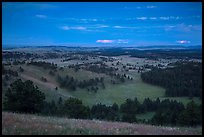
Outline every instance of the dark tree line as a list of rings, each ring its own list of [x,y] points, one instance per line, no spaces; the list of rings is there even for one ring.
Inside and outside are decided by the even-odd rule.
[[[177,102],[170,102],[169,100],[165,100],[163,103],[162,101],[160,105],[163,105],[163,107],[159,108],[154,116],[151,120],[152,125],[153,124],[162,125],[166,125],[175,126],[173,125],[182,126],[194,126],[201,125],[202,123],[202,105],[196,105],[194,101],[192,101],[189,103],[188,103],[186,108],[184,108],[183,104],[177,104]]]
[[[129,77],[131,76],[126,76],[126,74],[122,74],[116,73],[114,72],[118,70],[118,68],[112,67],[110,67],[101,61],[97,61],[99,62],[96,62],[92,64],[86,64],[85,67],[86,65],[85,69],[89,71],[91,71],[97,73],[103,73],[112,77],[113,78],[117,79],[119,82],[123,83],[125,82],[125,78],[130,79],[128,80],[132,80],[134,79]],[[112,83],[114,84],[116,83],[113,79]]]
[[[175,67],[171,68],[161,69],[157,68],[153,68],[151,71],[142,73],[141,76],[141,77],[144,82],[160,86],[165,88],[166,90],[166,96],[178,97],[181,96],[196,97],[202,97],[202,63],[192,62],[179,62],[175,64],[174,63]]]
[[[200,59],[202,58],[202,46],[196,46],[195,48],[189,49],[181,49],[167,50],[163,49],[162,50],[160,46],[159,48],[161,49],[156,50],[155,49],[151,50],[152,49],[147,50],[131,49],[127,49],[120,47],[122,48],[117,47],[113,47],[105,49],[102,49],[98,51],[92,51],[89,53],[94,55],[109,56],[116,56],[125,55],[129,55],[132,57],[145,58],[157,60],[161,58],[162,59],[187,59],[185,58],[189,59],[193,58]],[[147,46],[146,48],[148,48]],[[151,46],[150,48],[152,48]]]
[[[7,74],[8,76],[8,74],[13,76],[16,77],[18,76],[18,72],[16,71],[14,71],[10,69],[6,70],[8,69],[3,68],[2,70],[2,74]]]
[[[94,119],[106,120],[113,121],[119,121],[119,108],[117,104],[115,102],[112,106],[108,106],[101,104],[97,104],[92,106],[90,113],[91,113],[91,118]]]
[[[100,84],[102,88],[105,88],[104,82],[104,78],[103,77],[99,78],[92,79],[94,78],[87,80],[79,81],[75,79],[71,76],[66,75],[65,77],[60,77],[62,76],[58,75],[57,80],[62,88],[63,87],[73,90],[74,92],[78,86],[78,88],[83,88],[81,89],[86,88],[88,91],[92,91],[91,90],[95,92],[97,92],[99,84]]]
[[[25,64],[25,60],[23,61],[14,60],[13,63],[13,65]]]
[[[49,53],[44,53],[45,58],[51,58],[51,59],[60,57],[60,55],[56,53],[52,53],[48,52]]]
[[[53,70],[57,69],[57,64],[47,62],[41,61],[36,62],[34,61],[29,62],[31,63],[27,63],[27,65],[33,65],[37,66],[42,67],[45,69],[55,69]]]
[[[95,63],[90,65],[85,68],[87,70],[98,73],[103,73],[107,74],[107,73],[116,71],[118,69],[113,67],[108,67],[105,63],[101,62],[95,62]]]
[[[65,117],[71,118],[90,119],[96,119],[112,121],[121,121],[133,123],[144,122],[136,118],[138,113],[139,114],[146,112],[152,112],[152,111],[156,112],[152,119],[146,122],[147,123],[156,125],[187,126],[196,126],[202,124],[202,105],[196,105],[194,101],[189,102],[185,108],[182,103],[175,101],[171,101],[167,99],[160,101],[159,97],[155,100],[151,100],[147,97],[142,104],[136,98],[132,99],[128,99],[123,103],[119,107],[115,102],[112,106],[108,106],[101,104],[97,104],[92,106],[91,108],[87,106],[83,105],[82,101],[76,98],[69,98],[64,100],[60,97],[56,103],[55,101],[47,102],[45,100],[45,95],[39,90],[37,86],[34,86],[32,81],[28,80],[24,82],[20,79],[11,84],[6,93],[3,102],[3,109],[9,111],[15,112],[32,113],[36,113],[44,115],[60,116]]]
[[[75,91],[77,86],[76,86],[78,82],[76,82],[78,81],[74,79],[74,78],[67,75],[64,77],[60,77],[62,76],[58,75],[57,79],[58,83],[59,81],[60,87],[64,87]]]
[[[102,73],[110,76],[115,79],[111,81],[112,84],[116,84],[117,83],[116,80],[121,83],[124,83],[125,81],[125,79],[132,80],[133,80],[133,78],[129,76],[125,76],[127,75],[125,74],[114,73],[118,70],[118,68],[112,67],[110,67],[101,61],[99,61],[95,62],[89,63],[70,65],[67,67],[72,68],[76,71],[74,72],[76,72],[81,68],[86,70],[94,72],[100,74],[98,73]]]
[[[13,52],[7,51],[3,51],[2,55],[3,59],[7,59],[5,60],[12,59],[22,59],[23,58],[28,59],[35,56],[35,57],[39,56],[36,54],[21,52],[15,52],[17,51]]]

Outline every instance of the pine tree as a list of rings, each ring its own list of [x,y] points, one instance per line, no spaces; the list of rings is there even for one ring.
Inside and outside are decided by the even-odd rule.
[[[11,84],[7,91],[5,95],[4,106],[5,109],[8,110],[18,112],[36,113],[41,112],[45,98],[45,95],[39,90],[37,86],[34,86],[32,81],[28,80],[24,82],[23,83],[21,79],[19,79],[17,80]]]

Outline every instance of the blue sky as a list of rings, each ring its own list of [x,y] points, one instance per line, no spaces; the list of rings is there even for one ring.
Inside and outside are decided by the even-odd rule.
[[[177,44],[188,45],[202,45],[202,2],[75,2],[77,3],[71,2],[45,2],[4,2],[2,5],[2,44],[5,45],[79,45],[125,45],[131,46],[152,45],[173,45]]]

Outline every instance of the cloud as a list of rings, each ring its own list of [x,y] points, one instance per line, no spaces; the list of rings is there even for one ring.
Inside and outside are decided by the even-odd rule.
[[[97,25],[92,25],[78,26],[69,26],[65,25],[63,26],[59,26],[60,29],[65,30],[77,30],[85,31],[89,32],[87,31],[92,32],[104,32],[103,28],[107,28],[110,26],[101,24],[95,24]]]
[[[126,28],[128,27],[120,26],[113,26],[113,28],[120,28],[118,29],[122,28]]]
[[[179,40],[181,41],[176,41],[177,43],[182,44],[186,44],[190,43],[190,41],[184,40]]]
[[[107,25],[99,25],[95,28],[106,28],[110,26]]]
[[[184,18],[188,19],[193,18],[193,17],[187,17],[189,18],[185,17],[173,16],[163,16],[159,17],[143,17],[129,18],[124,19],[127,20],[148,20],[146,19],[153,20],[173,20],[186,19]],[[195,15],[194,17],[195,18]]]
[[[93,22],[94,20],[94,22],[99,20],[95,19],[92,19]]]
[[[126,26],[113,26],[113,28],[120,29],[138,29],[140,27],[136,27],[130,26],[131,27]]]
[[[124,7],[124,9],[128,9],[132,10],[137,9],[150,9],[157,8],[157,6],[149,5],[148,6],[144,6],[140,7],[142,6],[132,7]]]
[[[157,8],[157,6],[154,6],[150,5],[145,8],[153,9],[151,8]]]
[[[179,16],[173,17],[175,16],[170,16],[170,19],[176,19],[177,20],[183,18],[181,17],[177,17]]]
[[[148,19],[152,20],[156,20],[158,18],[156,17],[151,17]]]
[[[113,43],[115,41],[113,40],[98,40],[95,42],[100,43]]]
[[[164,30],[167,31],[172,31],[185,32],[200,31],[202,30],[202,26],[200,25],[187,25],[183,23],[179,24],[173,25],[164,26]]]
[[[124,9],[141,9],[143,7],[138,6],[136,7],[124,7]]]
[[[175,16],[177,17],[173,16],[167,16],[165,17],[158,17],[162,20],[171,20],[169,19],[173,20],[171,19],[175,20],[182,19],[184,17]]]
[[[128,43],[130,41],[127,40],[120,39],[116,40],[116,43]]]
[[[61,29],[65,30],[69,30],[71,28],[67,26],[62,26]]]
[[[44,19],[48,17],[46,15],[38,14],[34,16],[36,16],[36,17]]]
[[[95,42],[100,43],[128,43],[129,41],[128,40],[118,39],[116,40],[98,40]]]
[[[88,28],[79,26],[77,27],[72,27],[66,26],[62,26],[61,29],[66,30],[72,30],[70,29],[75,30],[86,30]]]
[[[103,21],[95,18],[91,19],[86,18],[88,19],[77,19],[75,18],[76,21],[83,23],[96,22],[101,21]]]
[[[146,20],[148,18],[146,17],[137,17],[138,20]]]
[[[177,26],[169,25],[168,26],[164,26],[164,30],[166,31],[170,31]]]
[[[80,30],[86,30],[86,27],[71,27],[71,29]]]
[[[169,20],[171,18],[169,17],[160,17],[161,20]]]

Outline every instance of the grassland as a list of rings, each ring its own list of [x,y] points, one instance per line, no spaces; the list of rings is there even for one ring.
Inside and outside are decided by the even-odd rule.
[[[146,84],[142,82],[140,78],[137,79],[136,77],[140,76],[139,75],[135,76],[135,80],[131,81],[127,81],[123,84],[119,84],[115,85],[110,84],[109,78],[107,78],[105,82],[106,88],[105,90],[101,89],[99,89],[97,93],[89,93],[88,95],[86,91],[83,92],[79,91],[77,91],[72,93],[72,95],[77,97],[78,98],[82,99],[82,101],[86,104],[90,105],[101,102],[103,104],[112,105],[115,101],[115,103],[120,104],[124,102],[127,98],[133,98],[137,97],[140,102],[141,102],[145,99],[144,98],[148,97],[152,99],[156,99],[158,97],[162,97],[164,94],[164,89],[159,87]]]
[[[46,70],[42,68],[31,65],[27,66],[27,65],[7,66],[5,67],[18,71],[20,75],[17,77],[26,80],[32,80],[39,88],[39,89],[45,93],[46,99],[48,101],[55,100],[56,102],[60,96],[65,100],[69,97],[75,97],[81,99],[84,105],[91,106],[98,103],[109,105],[116,103],[119,105],[124,102],[128,98],[134,99],[136,96],[141,104],[145,98],[149,98],[153,100],[159,97],[161,101],[165,99],[175,100],[181,102],[185,105],[192,100],[187,97],[165,97],[165,89],[160,87],[144,83],[140,78],[140,74],[133,70],[127,71],[121,71],[121,68],[128,63],[141,67],[145,64],[150,64],[156,65],[162,62],[157,61],[135,58],[131,58],[127,56],[119,56],[120,65],[118,65],[119,69],[118,73],[122,74],[126,74],[133,78],[132,81],[126,79],[125,83],[115,84],[111,84],[111,77],[107,75],[103,74],[99,74],[92,72],[80,69],[76,72],[72,69],[65,67],[63,71],[58,69],[54,76],[49,75],[50,70]],[[158,127],[147,125],[137,124],[133,124],[114,122],[109,122],[92,120],[80,120],[63,118],[49,117],[41,117],[33,115],[11,114],[13,113],[2,112],[2,127],[3,125],[2,132],[4,134],[202,134],[202,128],[180,128],[162,127]],[[63,77],[67,75],[72,76],[76,79],[81,80],[87,80],[92,78],[101,77],[105,77],[105,89],[99,88],[98,93],[89,92],[85,89],[81,89],[79,88],[75,91],[59,87],[59,83],[57,81],[57,75],[63,76]],[[46,59],[46,61],[56,63],[60,67],[66,66],[72,64],[81,63],[84,61],[78,60],[72,60],[64,62],[61,62],[61,59]],[[147,112],[147,113],[135,115],[139,119],[150,119],[154,116],[155,112]],[[118,60],[111,62],[106,62],[107,65],[112,66],[113,63],[115,66]],[[200,99],[194,97],[193,100],[198,104],[202,103]],[[96,62],[99,58],[95,59],[91,59],[83,62]],[[2,93],[3,98],[6,90],[6,86],[3,86]],[[41,77],[44,77],[49,81],[45,82],[41,81]],[[21,66],[24,70],[24,72],[19,72],[19,67]],[[166,64],[169,60],[165,60],[162,64]],[[58,86],[58,90],[54,89]]]
[[[40,67],[35,66],[31,65],[27,66],[28,65],[21,65],[25,71],[22,74],[21,72],[19,77],[25,80],[30,79],[45,93],[47,101],[56,100],[60,97],[66,99],[69,97],[75,97],[81,99],[85,105],[91,106],[95,104],[100,103],[108,105],[112,105],[114,103],[120,104],[124,102],[128,98],[132,99],[136,97],[142,103],[144,99],[148,97],[151,99],[156,99],[158,96],[162,100],[168,98],[164,96],[166,90],[160,87],[144,83],[140,78],[140,74],[135,71],[129,71],[125,73],[133,78],[133,81],[127,79],[126,82],[121,84],[116,84],[114,85],[110,83],[111,78],[107,75],[103,74],[99,74],[92,72],[80,69],[80,70],[76,72],[72,69],[64,68],[64,71],[58,70],[54,76],[49,75],[50,70],[46,70]],[[62,76],[68,75],[72,76],[76,79],[81,80],[86,80],[92,78],[101,77],[105,77],[105,83],[106,89],[99,88],[98,93],[89,92],[85,89],[81,89],[79,88],[75,91],[71,91],[67,89],[61,88],[60,89],[59,84],[56,80],[58,74]],[[186,105],[191,99],[184,97],[172,97],[168,99],[180,101]],[[48,82],[42,82],[40,79],[42,76],[47,78]],[[197,98],[192,98],[197,104],[201,104],[201,101]],[[11,66],[13,70],[17,70],[21,66],[19,65],[15,66]],[[55,90],[55,87],[58,87],[58,90]]]
[[[25,80],[28,79],[32,80],[36,85],[38,85],[41,90],[46,94],[47,100],[51,100],[52,99],[56,100],[60,95],[64,98],[70,97],[70,96],[78,98],[82,100],[85,105],[87,105],[91,106],[97,103],[100,103],[108,105],[112,105],[114,102],[120,104],[124,102],[127,98],[132,98],[132,99],[136,96],[141,103],[144,99],[144,98],[148,97],[152,99],[156,99],[158,97],[163,97],[164,95],[165,90],[162,88],[144,83],[142,81],[140,78],[140,74],[131,72],[127,73],[134,79],[133,81],[127,80],[125,83],[121,84],[116,84],[114,85],[110,83],[111,78],[109,76],[102,74],[98,74],[93,72],[82,70],[78,70],[80,71],[76,72],[75,73],[73,69],[64,68],[64,71],[60,71],[59,69],[55,76],[50,76],[49,74],[49,70],[46,70],[40,67],[33,66],[21,65],[22,67],[25,71],[22,73],[20,73],[20,77]],[[56,86],[59,87],[59,85],[56,80],[56,78],[58,74],[62,76],[69,75],[79,80],[84,80],[92,78],[100,77],[104,77],[105,79],[105,84],[106,88],[104,89],[99,88],[98,92],[96,93],[89,92],[85,89],[81,89],[79,88],[75,91],[69,91],[68,89],[60,88],[58,88],[57,92],[55,89]],[[47,78],[48,82],[42,82],[40,79],[42,76],[46,78]],[[20,66],[16,66],[11,67],[13,70],[17,70]]]
[[[133,124],[122,122],[112,122],[93,120],[68,119],[68,118],[47,117],[28,114],[18,114],[14,113],[2,112],[2,134],[5,135],[121,135],[176,135],[201,135],[202,133],[202,127],[191,128],[171,127],[166,127],[154,126],[142,124]]]

